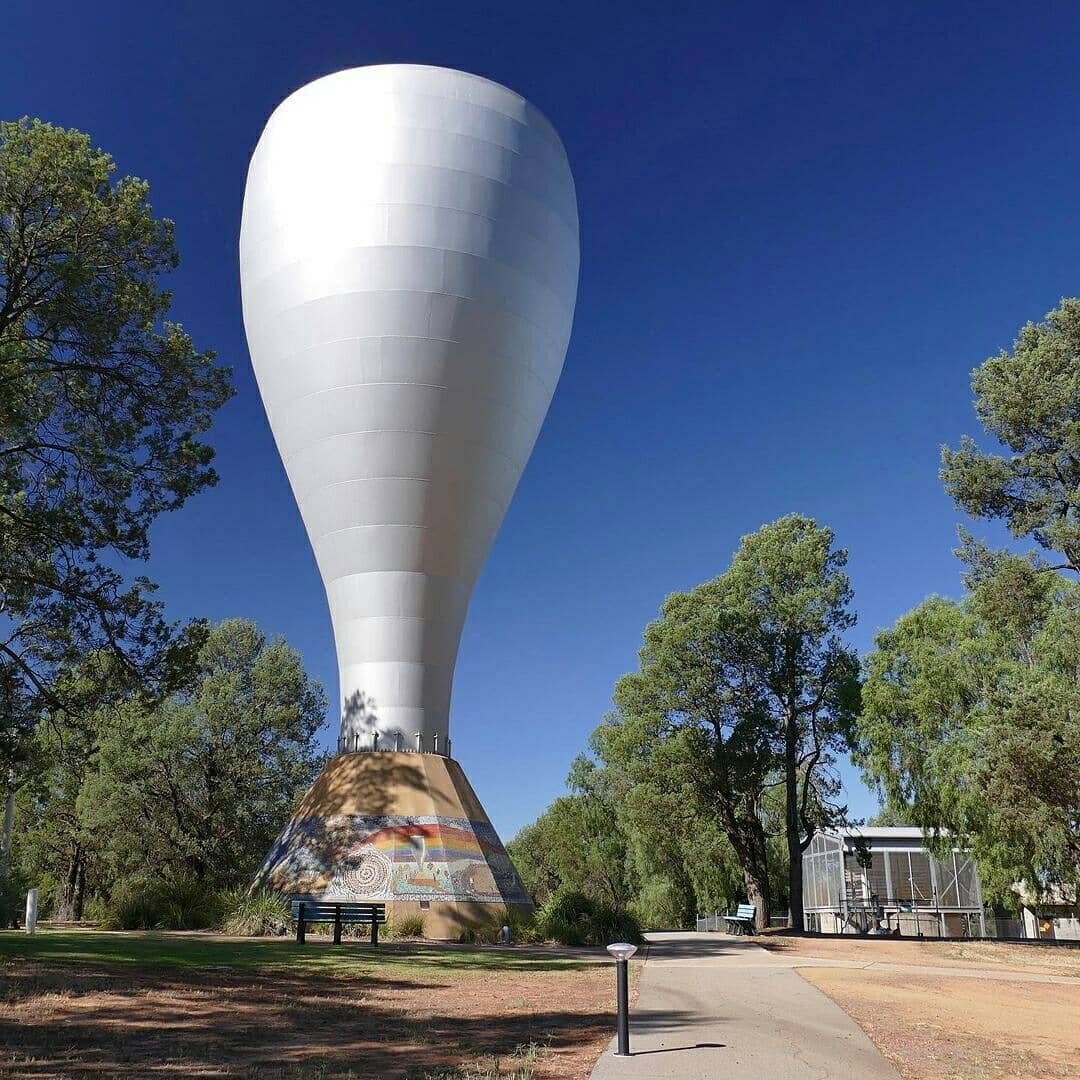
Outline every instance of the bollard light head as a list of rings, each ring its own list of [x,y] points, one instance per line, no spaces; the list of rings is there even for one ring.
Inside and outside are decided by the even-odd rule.
[[[616,960],[625,961],[630,959],[637,952],[637,947],[633,944],[622,942],[607,945],[607,950]]]

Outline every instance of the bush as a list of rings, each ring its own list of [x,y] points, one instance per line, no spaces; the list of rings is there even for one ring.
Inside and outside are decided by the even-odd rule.
[[[15,928],[21,925],[25,912],[25,905],[27,888],[25,880],[19,875],[15,869],[11,868],[0,881],[0,929]]]
[[[283,936],[294,926],[289,899],[279,893],[257,892],[251,895],[235,890],[224,897],[224,910],[221,926],[223,933],[234,936]]]
[[[693,928],[693,912],[687,910],[687,904],[695,907],[693,890],[680,885],[663,876],[654,876],[645,879],[640,886],[637,897],[629,903],[629,908],[639,925],[657,929]]]
[[[469,944],[496,944],[501,942],[502,938],[501,934],[503,926],[510,926],[511,941],[517,943],[535,943],[545,940],[539,930],[534,913],[523,913],[519,909],[503,907],[497,909],[486,921],[469,927],[460,934],[459,941]]]
[[[461,944],[476,944],[491,945],[499,942],[502,923],[497,920],[491,920],[486,922],[475,924],[468,927],[461,932],[458,939]]]
[[[574,946],[601,946],[617,941],[637,943],[642,940],[639,926],[629,913],[620,911],[608,904],[594,899],[579,891],[563,888],[552,895],[537,914],[536,921],[539,932],[543,938]]]
[[[515,908],[510,908],[504,910],[504,916],[500,921],[500,925],[509,925],[511,932],[511,941],[526,944],[540,943],[545,939],[538,922],[535,911],[527,913]]]
[[[107,929],[156,929],[189,930],[216,928],[221,923],[224,906],[223,894],[193,879],[184,877],[149,883],[126,882],[116,889],[104,906],[102,924]]]
[[[91,896],[86,901],[84,909],[84,919],[90,923],[105,927],[110,917],[111,907],[107,898],[99,896]]]
[[[642,942],[640,927],[631,915],[577,891],[564,888],[558,891],[533,915],[511,908],[502,908],[486,922],[470,927],[461,933],[459,941],[470,944],[497,944],[501,939],[501,930],[504,925],[510,926],[512,941],[523,945],[549,941],[574,946],[593,946],[606,945],[616,941]]]
[[[393,938],[420,938],[424,937],[425,920],[424,916],[418,912],[391,917],[386,927],[387,936]]]

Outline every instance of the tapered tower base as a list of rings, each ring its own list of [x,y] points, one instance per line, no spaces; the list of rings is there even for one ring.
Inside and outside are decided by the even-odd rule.
[[[503,908],[533,909],[503,845],[457,761],[430,753],[362,752],[333,757],[309,790],[257,873],[255,886],[299,897],[386,902],[391,921],[416,912],[424,917],[426,937],[456,941],[465,930],[499,917]]]

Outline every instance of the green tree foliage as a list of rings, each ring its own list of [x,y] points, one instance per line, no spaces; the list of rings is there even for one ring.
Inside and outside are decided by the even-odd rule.
[[[988,895],[1007,903],[1013,883],[1024,880],[1036,888],[1080,879],[1080,588],[1028,558],[969,550],[969,595],[961,602],[932,597],[899,620],[894,628],[877,635],[875,652],[868,657],[860,728],[862,761],[868,780],[881,785],[891,803],[910,806],[905,816],[945,849],[957,841],[971,845]]]
[[[639,890],[632,907],[642,925],[689,926],[696,912],[730,908],[746,895],[743,870],[715,810],[708,758],[701,752],[698,732],[689,729],[669,730],[654,717],[623,710],[609,717],[592,735],[592,749],[608,775],[618,808],[619,822],[627,841],[630,870]],[[768,863],[766,824],[761,820],[762,842]]]
[[[1015,538],[1031,536],[1042,548],[1064,557],[1058,567],[1080,573],[1080,299],[1066,299],[1039,324],[1027,323],[1012,348],[986,360],[971,376],[977,414],[985,429],[1011,452],[1006,455],[981,451],[973,440],[965,436],[958,450],[942,450],[942,479],[959,507],[975,517],[1004,520]]]
[[[210,447],[200,439],[231,392],[227,370],[215,366],[211,353],[197,351],[181,326],[164,321],[172,300],[158,279],[178,265],[172,222],[153,217],[145,181],[115,177],[114,161],[80,133],[25,119],[0,124],[0,603],[5,617],[0,637],[0,719],[10,760],[18,732],[32,728],[43,702],[57,708],[55,674],[104,648],[149,680],[168,633],[148,580],[125,581],[117,566],[124,560],[145,560],[152,521],[215,481]]]
[[[309,785],[324,761],[313,740],[325,717],[327,703],[323,690],[306,675],[299,655],[282,640],[268,642],[253,622],[232,619],[215,627],[200,650],[187,686],[151,711],[133,705],[115,725],[101,732],[97,765],[79,800],[90,826],[123,840],[110,846],[110,857],[117,870],[125,875],[185,873],[200,882],[222,887],[246,882],[283,825],[298,795]]]
[[[249,620],[232,620],[192,633],[190,646],[171,655],[173,691],[157,701],[138,691],[89,712],[85,727],[43,724],[38,734],[41,768],[23,795],[24,820],[19,849],[24,868],[49,888],[58,912],[79,918],[86,895],[128,891],[136,900],[138,888],[165,880],[188,883],[197,890],[244,886],[323,762],[315,737],[325,717],[326,700],[321,688],[306,675],[298,654],[281,639],[269,642]],[[82,886],[76,891],[67,884],[79,875],[80,858]]]
[[[977,413],[987,431],[1011,452],[1007,455],[984,452],[966,437],[957,451],[943,450],[942,479],[959,507],[978,517],[1004,520],[1014,537],[1032,537],[1051,558],[990,551],[961,530],[967,596],[960,602],[931,597],[877,639],[877,650],[869,659],[864,713],[860,725],[861,756],[868,779],[881,785],[893,805],[910,804],[910,819],[936,838],[947,829],[953,842],[971,843],[987,892],[1005,904],[1013,901],[1012,885],[1023,880],[1031,891],[1080,880],[1080,589],[1057,571],[1080,572],[1080,299],[1067,299],[1041,323],[1024,326],[1012,349],[989,359],[972,374]]]
[[[522,829],[507,848],[529,893],[540,907],[562,889],[582,893],[619,911],[625,911],[633,895],[633,883],[628,873],[626,837],[618,822],[618,812],[604,772],[587,759],[579,758],[574,762],[568,783],[573,793],[556,800],[533,824]]]
[[[904,806],[898,806],[886,803],[874,814],[868,818],[866,824],[872,827],[900,827],[913,825],[912,813],[910,807]]]
[[[834,768],[836,755],[849,747],[859,700],[858,660],[841,637],[854,624],[844,550],[834,548],[833,532],[802,516],[792,514],[744,538],[729,571],[689,592],[670,596],[646,631],[639,672],[620,679],[614,696],[623,722],[648,732],[642,746],[680,736],[678,755],[699,762],[687,772],[688,784],[720,824],[743,870],[747,894],[764,923],[772,900],[764,809],[765,792],[778,775],[785,793],[784,826],[789,865],[788,888],[792,925],[802,928],[801,854],[819,827],[844,818],[847,810],[836,802],[840,787]]]
[[[32,820],[35,827],[23,829],[19,837],[20,861],[52,900],[52,915],[64,921],[83,918],[88,882],[92,882],[100,846],[93,830],[87,827],[76,805],[97,750],[97,733],[130,687],[112,655],[98,652],[73,669],[61,673],[56,682],[57,697],[68,705],[46,713],[30,750],[28,778],[19,795],[18,811],[24,825]]]
[[[688,774],[700,765],[700,757],[681,751],[679,735],[661,741],[653,732],[612,715],[596,730],[589,745],[593,755],[575,760],[568,782],[573,793],[555,801],[534,823],[522,829],[507,847],[527,888],[540,908],[569,893],[582,894],[616,912],[627,912],[641,925],[655,927],[691,926],[697,911],[729,910],[745,897],[744,877],[731,845]],[[784,894],[784,851],[767,838],[773,896]],[[766,822],[779,820],[767,808],[776,803],[775,791],[766,794]]]

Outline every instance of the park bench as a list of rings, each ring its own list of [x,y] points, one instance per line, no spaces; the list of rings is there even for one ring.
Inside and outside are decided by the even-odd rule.
[[[756,906],[751,904],[739,904],[735,914],[727,914],[722,917],[728,923],[733,933],[742,934],[754,932]]]
[[[301,944],[305,942],[307,924],[315,922],[332,922],[334,926],[334,944],[340,944],[342,924],[365,924],[371,927],[371,944],[378,946],[378,927],[387,922],[385,904],[306,900],[292,900],[292,915],[296,922],[296,941]]]

